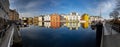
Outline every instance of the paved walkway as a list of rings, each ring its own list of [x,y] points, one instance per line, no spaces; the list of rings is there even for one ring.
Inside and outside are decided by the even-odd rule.
[[[11,26],[6,32],[4,38],[3,37],[2,42],[0,46],[1,47],[10,47],[11,43],[10,45],[14,31],[14,26]]]
[[[104,31],[103,42],[103,46],[101,47],[120,47],[120,33],[118,33],[112,29],[110,27],[112,26],[108,24],[104,24]]]

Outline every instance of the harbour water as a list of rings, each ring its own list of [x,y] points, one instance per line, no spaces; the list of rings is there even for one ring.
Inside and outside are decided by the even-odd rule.
[[[92,29],[88,22],[84,23],[76,22],[71,23],[73,22],[68,23],[68,22],[63,23],[59,22],[39,22],[37,23],[32,24],[28,23],[27,22],[27,27],[21,27],[20,30],[22,38],[22,43],[23,47],[96,47],[96,32],[97,31],[93,30]]]

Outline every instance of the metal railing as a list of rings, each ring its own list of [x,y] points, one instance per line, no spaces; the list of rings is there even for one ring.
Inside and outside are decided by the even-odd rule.
[[[12,39],[13,39],[14,29],[14,25],[12,25],[5,33],[0,44],[0,47],[10,47]]]
[[[104,32],[104,27],[103,27],[101,39],[101,42],[100,47],[103,47],[103,44],[104,40],[103,42]]]
[[[104,42],[108,42],[109,41],[104,41],[104,39],[108,39],[110,38],[105,38],[108,36],[115,36],[113,35],[114,33],[112,32],[118,33],[119,30],[120,32],[120,27],[116,25],[114,25],[111,23],[104,23],[105,28],[104,29],[103,33],[102,33],[101,46],[99,47],[104,47]],[[104,33],[106,27],[107,32],[111,32],[110,33],[109,35],[106,35]],[[103,36],[107,36],[105,37]],[[113,30],[113,28],[114,28],[114,29]],[[116,30],[117,30],[117,31],[116,32]]]

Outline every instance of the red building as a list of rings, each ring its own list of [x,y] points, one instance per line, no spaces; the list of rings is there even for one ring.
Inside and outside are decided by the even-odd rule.
[[[52,29],[53,28],[59,28],[60,26],[60,16],[57,14],[53,14],[49,17],[52,18],[50,20]]]
[[[60,22],[60,16],[57,14],[53,14],[49,17],[51,18],[50,21],[53,22]]]

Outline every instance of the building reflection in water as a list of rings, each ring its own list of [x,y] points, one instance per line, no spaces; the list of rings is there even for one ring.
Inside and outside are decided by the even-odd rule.
[[[39,22],[34,22],[33,25],[38,26]]]
[[[38,26],[42,27],[43,26],[43,22],[38,22]]]
[[[28,25],[32,25],[33,23],[32,22],[28,22]]]
[[[85,29],[87,29],[89,26],[89,22],[82,23],[78,22],[35,22],[33,23],[28,23],[28,25],[34,24],[33,25],[42,27],[51,28],[55,28],[53,29],[60,28],[62,26],[64,26],[68,28],[70,30],[78,30],[80,26],[81,27]]]
[[[81,23],[82,27],[82,28],[87,29],[89,26],[89,22],[84,22],[86,23]]]
[[[51,28],[55,28],[53,29],[59,28],[61,23],[59,22],[50,22],[51,26]]]
[[[80,28],[80,23],[76,22],[67,22],[63,25],[69,28],[71,30],[78,30],[79,26]]]
[[[50,22],[44,22],[44,27],[49,28],[50,28],[51,24]]]

